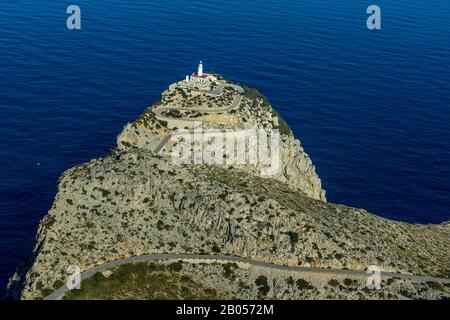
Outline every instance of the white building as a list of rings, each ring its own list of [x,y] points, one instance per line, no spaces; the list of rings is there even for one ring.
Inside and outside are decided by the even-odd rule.
[[[203,65],[201,60],[198,66],[198,70],[197,75],[200,77],[204,76],[203,75]]]
[[[203,72],[203,65],[202,61],[200,61],[197,72],[192,74],[190,77],[188,75],[185,80],[193,83],[204,84],[208,84],[212,82],[217,80],[218,79],[214,76]]]

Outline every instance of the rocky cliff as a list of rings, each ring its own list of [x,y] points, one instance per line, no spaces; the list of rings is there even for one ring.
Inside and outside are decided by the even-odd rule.
[[[164,137],[169,137],[171,132],[181,127],[187,129],[189,125],[186,119],[202,121],[203,129],[215,129],[220,130],[227,129],[236,131],[250,129],[262,129],[268,131],[275,129],[279,131],[281,137],[279,143],[280,168],[273,178],[288,185],[293,188],[298,190],[315,199],[326,201],[325,192],[321,186],[321,181],[317,174],[310,158],[285,122],[264,96],[255,89],[243,86],[244,91],[238,108],[225,112],[211,112],[212,109],[221,111],[221,106],[226,106],[232,102],[235,94],[232,90],[224,90],[223,94],[226,98],[213,97],[187,89],[172,85],[168,90],[164,91],[161,100],[147,110],[134,122],[127,124],[118,138],[117,144],[119,149],[129,149],[137,148],[152,151],[156,149]],[[203,106],[197,114],[180,113],[172,119],[165,121],[158,119],[155,111],[173,104],[180,105],[189,105],[189,103]],[[261,172],[261,165],[237,165],[240,169],[257,174]],[[164,148],[159,153],[170,157],[170,148]],[[224,84],[237,85],[223,79]],[[213,105],[208,105],[210,101],[213,101]]]
[[[240,107],[232,113],[224,112],[225,119],[209,122],[211,126],[232,124],[268,128],[280,128],[282,140],[280,148],[281,171],[272,177],[262,177],[256,169],[247,165],[237,166],[194,164],[173,165],[166,146],[155,152],[163,139],[174,130],[169,124],[157,119],[153,108],[146,110],[138,120],[126,126],[118,138],[118,147],[106,157],[95,159],[66,171],[59,180],[58,191],[51,209],[40,223],[34,250],[11,279],[8,290],[8,298],[40,299],[65,283],[68,266],[79,266],[82,271],[103,263],[125,257],[154,253],[210,253],[241,256],[267,262],[298,266],[362,270],[369,265],[379,265],[383,270],[446,277],[450,277],[450,242],[448,225],[415,225],[384,219],[360,209],[325,202],[325,195],[310,159],[286,125],[259,93],[246,88]],[[174,98],[173,90],[164,93],[160,106],[167,105],[165,99]]]

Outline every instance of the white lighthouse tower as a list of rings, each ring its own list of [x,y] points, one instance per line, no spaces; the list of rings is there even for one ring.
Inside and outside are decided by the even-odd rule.
[[[201,60],[198,66],[198,69],[197,76],[202,77],[203,75],[203,65]]]
[[[186,81],[185,81],[188,85],[205,86],[207,87],[211,82],[216,81],[217,81],[217,79],[214,75],[205,73],[203,71],[203,64],[201,60],[198,66],[197,72],[192,73],[191,77],[186,77]]]

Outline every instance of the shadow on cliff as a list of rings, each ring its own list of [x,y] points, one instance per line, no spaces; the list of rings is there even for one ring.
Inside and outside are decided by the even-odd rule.
[[[12,278],[9,280],[6,292],[3,300],[20,300],[22,292],[25,286],[26,280],[26,275],[33,265],[35,261],[37,256],[41,250],[44,242],[45,242],[45,237],[39,244],[20,264],[17,268]]]

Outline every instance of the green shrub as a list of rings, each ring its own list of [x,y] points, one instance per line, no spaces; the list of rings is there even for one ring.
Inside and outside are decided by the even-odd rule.
[[[164,224],[161,220],[158,220],[157,222],[157,226],[156,224],[158,230],[161,231],[163,230],[165,225]]]
[[[331,279],[328,283],[329,285],[333,287],[337,287],[339,285],[339,281],[335,279]]]
[[[293,232],[291,231],[287,233],[290,239],[291,245],[293,246],[298,242],[299,238],[299,236],[297,232]]]
[[[238,267],[236,263],[227,263],[223,265],[223,273],[224,277],[229,279],[233,280],[235,279],[234,270],[238,268]]]
[[[288,277],[286,280],[286,284],[287,282],[288,286],[293,286],[294,284],[294,280],[292,276]]]
[[[182,265],[182,261],[178,261],[173,263],[168,266],[168,269],[172,271],[179,272],[181,271],[183,267]]]
[[[300,290],[310,290],[314,288],[311,284],[311,283],[303,279],[298,279],[296,282],[297,288]]]
[[[344,281],[344,285],[349,286],[354,285],[352,284],[356,284],[356,280],[352,280],[348,278],[345,278]]]
[[[96,283],[97,282],[101,281],[105,279],[105,277],[101,272],[97,272],[93,277],[93,279]]]
[[[257,284],[258,290],[261,296],[265,296],[269,293],[270,289],[270,286],[269,288],[267,277],[260,275],[255,281],[256,286]]]

